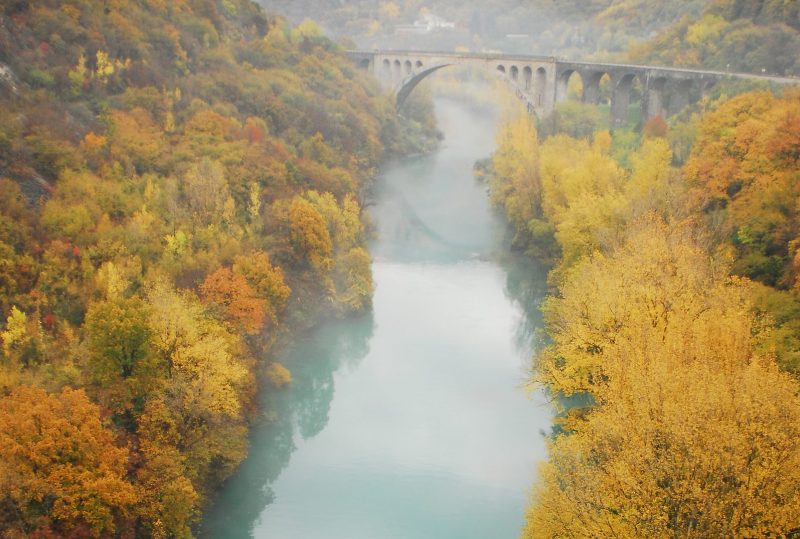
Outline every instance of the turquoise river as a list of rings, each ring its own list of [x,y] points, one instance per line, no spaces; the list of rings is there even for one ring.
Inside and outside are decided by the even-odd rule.
[[[325,323],[297,339],[279,358],[293,372],[294,382],[288,390],[266,392],[261,402],[263,418],[252,427],[249,457],[222,489],[204,517],[200,535],[210,538],[328,539],[502,539],[518,537],[538,462],[545,457],[545,435],[551,431],[553,412],[542,392],[527,392],[525,382],[540,321],[537,306],[545,292],[545,274],[534,263],[509,252],[505,224],[489,204],[486,185],[473,178],[473,163],[493,152],[498,111],[473,107],[452,99],[436,99],[435,108],[444,143],[436,153],[386,164],[377,181],[368,210],[378,232],[371,246],[376,287],[372,312],[359,318]]]

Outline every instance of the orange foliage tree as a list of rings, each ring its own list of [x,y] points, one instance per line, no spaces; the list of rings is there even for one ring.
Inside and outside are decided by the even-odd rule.
[[[0,402],[0,501],[13,506],[12,521],[0,523],[0,528],[17,529],[24,533],[37,532],[59,534],[73,534],[79,536],[112,536],[129,515],[136,498],[133,486],[126,480],[127,448],[115,447],[113,434],[101,424],[98,407],[91,403],[83,391],[65,388],[60,394],[50,394],[38,388],[20,386]]]
[[[696,204],[708,212],[721,212],[725,229],[737,250],[737,260],[734,271],[773,286],[791,287],[796,273],[792,260],[797,250],[800,221],[798,217],[798,202],[800,191],[800,92],[788,92],[784,98],[777,98],[769,92],[754,92],[735,97],[704,117],[691,155],[685,166],[685,175],[692,186]]]
[[[263,327],[266,314],[266,301],[258,296],[245,277],[234,272],[231,268],[223,267],[208,275],[200,287],[201,294],[205,302],[216,305],[221,309],[226,319],[240,326],[249,334],[257,334]]]
[[[259,297],[266,300],[266,307],[267,316],[273,321],[284,308],[291,292],[290,288],[285,282],[283,272],[280,267],[273,265],[270,261],[269,255],[263,251],[254,251],[246,255],[236,256],[233,267],[234,273],[243,276]]]

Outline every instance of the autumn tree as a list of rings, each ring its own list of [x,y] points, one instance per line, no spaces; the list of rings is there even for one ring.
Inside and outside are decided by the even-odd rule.
[[[188,170],[183,178],[183,188],[189,210],[195,223],[203,226],[221,221],[226,202],[230,196],[222,165],[218,162],[207,159],[203,159]]]
[[[548,331],[553,341],[538,358],[539,379],[557,391],[568,393],[584,391],[601,400],[608,397],[601,382],[612,368],[606,355],[613,351],[615,360],[625,362],[623,352],[672,345],[693,351],[701,359],[713,353],[704,340],[707,334],[728,334],[742,347],[751,331],[748,319],[732,315],[747,309],[748,289],[737,282],[728,281],[724,260],[712,259],[695,239],[690,226],[669,226],[653,214],[648,214],[631,223],[622,245],[610,253],[596,252],[569,270],[557,296],[548,298],[543,307]]]
[[[149,343],[148,308],[138,296],[126,299],[120,298],[115,300],[98,302],[92,305],[87,313],[84,327],[87,343],[90,349],[90,371],[102,384],[118,378],[126,379],[132,377],[149,355]]]
[[[800,413],[797,382],[778,371],[773,359],[756,354],[757,343],[767,328],[752,314],[750,285],[728,277],[724,262],[708,256],[690,226],[667,226],[651,213],[633,222],[621,246],[607,254],[596,253],[571,269],[560,289],[560,296],[548,300],[545,309],[548,331],[554,342],[540,355],[538,379],[559,393],[587,392],[594,404],[569,418],[553,442],[529,511],[525,537],[575,536],[672,537],[676,535],[741,536],[781,535],[798,526],[797,508],[800,501],[799,451],[791,441],[798,429]]]
[[[722,214],[724,228],[720,233],[729,234],[738,253],[734,271],[773,286],[790,287],[794,284],[795,270],[791,262],[795,254],[799,227],[797,201],[800,196],[797,165],[800,152],[800,94],[791,91],[781,100],[766,91],[737,96],[703,117],[692,153],[684,168],[696,204],[710,215]]]
[[[223,267],[208,275],[200,286],[200,290],[204,301],[221,309],[224,317],[249,334],[256,334],[263,328],[266,314],[266,303],[250,285],[245,277],[229,268]]]
[[[258,296],[266,301],[267,315],[272,321],[276,320],[278,314],[282,312],[290,295],[291,290],[285,282],[284,274],[280,267],[272,264],[268,254],[264,251],[253,251],[245,255],[237,256],[234,261],[233,268],[234,273],[243,276]]]
[[[597,134],[592,144],[560,135],[550,137],[542,146],[540,152],[540,167],[543,213],[555,228],[555,236],[563,252],[563,266],[568,267],[586,255],[601,247],[612,244],[625,218],[624,208],[626,203],[623,192],[626,176],[624,170],[609,156],[610,140],[607,133]]]
[[[539,482],[535,490],[523,537],[674,537],[679,536],[730,537],[787,536],[800,525],[800,450],[794,440],[800,435],[800,402],[797,383],[779,371],[769,358],[742,361],[714,342],[705,343],[714,348],[709,361],[697,361],[688,353],[676,348],[629,351],[627,368],[608,381],[615,398],[589,412],[584,419],[568,423],[569,433],[557,436],[550,445],[548,462],[541,467]]]
[[[155,122],[150,112],[140,107],[137,107],[129,111],[115,110],[110,112],[109,120],[113,126],[112,135],[109,144],[111,156],[125,163],[129,163],[141,171],[149,169],[158,162],[165,145],[162,131]]]
[[[524,245],[531,234],[533,242],[540,242],[546,239],[540,234],[536,234],[536,230],[546,229],[542,211],[542,190],[539,171],[539,145],[537,133],[531,117],[527,113],[522,113],[504,123],[497,136],[497,149],[492,157],[491,197],[494,204],[502,207],[516,230],[515,244]]]
[[[244,456],[246,444],[243,434],[246,430],[242,414],[245,403],[252,391],[252,374],[246,369],[250,361],[240,337],[232,333],[212,317],[192,293],[176,291],[162,280],[151,284],[146,297],[151,308],[149,324],[151,331],[151,344],[155,352],[167,365],[168,381],[153,398],[161,398],[178,430],[179,440],[177,446],[186,457],[187,474],[196,490],[205,489],[209,481],[222,479],[213,474],[228,474]]]
[[[137,512],[147,533],[154,537],[192,538],[190,525],[197,517],[197,506],[200,496],[188,476],[186,457],[180,450],[182,439],[179,423],[162,399],[151,399],[145,406],[138,423],[137,433],[140,441],[143,464],[136,472],[138,497]]]
[[[292,244],[298,254],[314,268],[318,270],[324,270],[329,268],[332,262],[331,258],[333,247],[328,229],[324,219],[317,209],[309,202],[297,196],[291,203],[289,210],[289,221]]]
[[[0,467],[0,502],[12,510],[2,512],[9,519],[0,526],[8,530],[17,530],[23,534],[36,533],[57,535],[112,536],[125,526],[136,500],[135,488],[126,480],[127,448],[115,446],[113,434],[101,424],[98,406],[91,403],[83,391],[65,388],[58,394],[49,394],[38,388],[20,386],[9,395],[0,399]]]
[[[137,402],[156,386],[163,373],[163,365],[153,353],[150,341],[151,333],[149,322],[150,314],[149,308],[141,298],[135,296],[128,298],[119,298],[97,302],[90,305],[83,328],[88,353],[87,378],[93,382],[92,394],[115,413],[115,418],[131,429],[135,421]]]
[[[372,278],[371,259],[365,248],[355,247],[337,261],[335,272],[334,282],[339,293],[339,302],[349,310],[356,312],[360,311],[370,306],[374,287]]]

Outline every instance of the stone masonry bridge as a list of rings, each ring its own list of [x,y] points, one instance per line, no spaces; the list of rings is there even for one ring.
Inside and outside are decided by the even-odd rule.
[[[598,104],[601,98],[600,83],[605,75],[610,81],[612,126],[617,127],[626,124],[634,86],[638,85],[641,96],[641,118],[645,120],[658,115],[666,117],[677,112],[698,99],[715,84],[726,78],[736,78],[765,81],[778,84],[800,84],[800,79],[705,70],[594,62],[576,62],[553,57],[479,53],[430,52],[392,50],[375,50],[371,51],[348,51],[348,55],[362,68],[372,73],[384,88],[393,90],[398,110],[419,82],[437,70],[450,66],[466,65],[476,67],[503,78],[526,104],[529,111],[541,117],[553,111],[557,103],[567,99],[567,89],[570,78],[577,73],[583,84],[582,102]]]

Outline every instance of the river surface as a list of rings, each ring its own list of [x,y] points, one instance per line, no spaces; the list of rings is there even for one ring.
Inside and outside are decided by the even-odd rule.
[[[545,458],[545,434],[550,432],[553,413],[542,393],[529,393],[523,388],[539,322],[536,306],[545,293],[544,273],[530,261],[512,255],[507,248],[504,223],[490,208],[485,185],[473,179],[472,164],[493,151],[498,116],[495,110],[474,109],[458,101],[436,99],[435,111],[446,140],[435,154],[385,165],[375,188],[375,204],[369,209],[378,234],[371,247],[376,287],[372,312],[358,318],[327,323],[299,338],[279,359],[293,372],[294,382],[288,390],[265,392],[262,404],[265,418],[252,428],[249,456],[223,489],[203,520],[202,536],[217,538],[332,539],[500,539],[518,537],[538,461]]]

